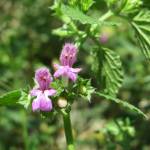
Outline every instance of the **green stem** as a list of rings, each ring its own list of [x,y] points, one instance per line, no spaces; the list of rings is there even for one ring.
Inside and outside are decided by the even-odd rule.
[[[24,144],[25,150],[29,150],[29,144],[28,137],[29,139],[28,135],[27,122],[27,116],[25,115],[27,115],[25,111],[24,110],[20,113],[22,113],[22,121],[23,119],[22,124],[23,134]]]
[[[67,150],[75,150],[74,146],[74,142],[72,132],[71,122],[70,117],[70,113],[63,113],[63,118],[65,133],[67,145]]]
[[[113,12],[110,10],[98,19],[101,21],[103,21],[107,19],[113,15]]]

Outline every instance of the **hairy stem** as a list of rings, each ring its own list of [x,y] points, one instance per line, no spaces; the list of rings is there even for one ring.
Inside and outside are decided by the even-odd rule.
[[[64,113],[63,116],[64,127],[66,139],[67,145],[67,150],[75,150],[74,146],[74,142],[72,132],[71,122],[70,117],[70,113]]]

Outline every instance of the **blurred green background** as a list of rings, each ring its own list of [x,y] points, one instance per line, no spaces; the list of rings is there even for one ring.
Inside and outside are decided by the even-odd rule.
[[[28,85],[33,86],[34,70],[42,65],[52,68],[50,72],[54,72],[52,66],[53,62],[58,60],[60,51],[64,43],[71,40],[60,38],[52,34],[52,30],[58,27],[62,24],[53,14],[52,10],[49,9],[53,2],[52,0],[0,0],[0,83],[0,95],[8,91],[21,88],[26,88]],[[150,122],[138,117],[131,113],[126,111],[115,104],[93,97],[92,102],[88,104],[83,101],[76,103],[74,103],[72,113],[72,120],[74,135],[76,139],[76,146],[77,150],[146,150],[150,150]],[[65,139],[63,129],[62,119],[60,115],[56,118],[42,118],[37,114],[30,111],[27,112],[22,109],[14,107],[0,107],[0,150],[23,150],[27,149],[32,150],[65,150]],[[108,36],[108,40],[105,45],[115,50],[120,56],[123,64],[125,77],[123,85],[119,93],[120,98],[128,101],[141,109],[150,117],[150,73],[149,62],[146,61],[140,50],[136,45],[133,32],[125,21],[119,28],[113,27],[102,27],[102,34],[106,34]],[[78,64],[84,68],[82,75],[87,78],[92,78],[90,75],[90,71],[88,68],[90,56],[86,55],[81,49],[78,58]],[[92,10],[96,12],[102,13],[106,11],[106,5],[102,0],[97,5],[92,7]],[[94,80],[93,84],[97,82]]]

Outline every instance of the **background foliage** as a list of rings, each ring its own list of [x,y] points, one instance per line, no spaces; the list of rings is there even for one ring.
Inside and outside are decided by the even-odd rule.
[[[1,0],[0,3],[0,62],[0,93],[1,95],[9,91],[14,90],[14,97],[9,98],[16,100],[18,93],[27,98],[27,93],[16,90],[21,88],[26,90],[33,86],[33,80],[34,70],[39,67],[44,65],[50,68],[53,73],[52,64],[57,61],[61,49],[64,42],[69,41],[75,41],[78,45],[80,49],[78,57],[78,65],[83,67],[82,76],[86,78],[91,78],[92,85],[110,95],[111,97],[101,94],[101,98],[94,95],[89,103],[79,100],[73,104],[72,119],[77,148],[85,150],[92,149],[92,150],[107,149],[114,150],[119,149],[128,150],[146,150],[150,149],[150,136],[148,131],[150,131],[149,120],[145,120],[134,113],[132,107],[129,111],[110,101],[121,104],[120,99],[125,100],[141,109],[149,118],[150,110],[149,92],[150,90],[149,61],[150,55],[150,21],[149,1],[144,0],[142,5],[139,0],[132,1],[122,0],[121,3],[111,0],[106,1],[102,0],[81,0],[78,3],[76,0],[66,1],[60,7],[54,1],[48,0]],[[16,150],[20,149],[39,150],[65,150],[65,140],[60,116],[45,119],[37,114],[32,112],[30,109],[26,112],[18,106],[9,105],[0,107],[0,149],[5,150]],[[109,20],[104,21],[105,16],[98,21],[99,17],[106,13],[109,8],[115,14]],[[107,36],[107,41],[102,43],[101,39],[103,36]],[[103,62],[104,67],[103,71],[99,69]],[[119,91],[118,99],[113,99]],[[0,99],[0,106],[2,103],[2,96]],[[25,99],[20,101],[23,105]],[[104,98],[110,100],[105,102]],[[6,101],[6,105],[10,103]],[[130,2],[133,2],[132,6]]]

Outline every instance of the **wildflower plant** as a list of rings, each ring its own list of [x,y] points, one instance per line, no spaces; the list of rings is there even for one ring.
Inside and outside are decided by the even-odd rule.
[[[28,89],[12,91],[5,94],[0,97],[0,105],[12,105],[17,104],[22,105],[26,108],[32,108],[32,112],[38,112],[49,117],[49,114],[53,115],[55,113],[63,115],[64,127],[68,150],[75,150],[70,114],[74,101],[80,98],[85,99],[89,102],[91,101],[91,97],[94,95],[107,100],[112,101],[122,106],[140,116],[147,117],[141,110],[129,103],[123,100],[120,100],[117,96],[119,90],[122,85],[124,73],[120,57],[117,52],[106,47],[108,39],[107,35],[101,35],[101,28],[104,26],[113,26],[117,27],[121,25],[118,20],[110,21],[109,18],[118,17],[128,22],[136,35],[137,40],[142,52],[147,59],[150,59],[150,38],[149,33],[150,21],[150,12],[148,8],[146,8],[142,0],[109,0],[105,2],[108,7],[108,11],[103,15],[98,16],[98,18],[88,15],[88,12],[92,6],[96,5],[97,1],[91,0],[72,0],[68,1],[59,0],[55,0],[53,6],[50,8],[53,12],[54,16],[61,20],[63,24],[61,27],[52,30],[52,33],[60,37],[73,42],[65,43],[60,54],[60,64],[54,64],[54,70],[56,71],[50,73],[48,68],[45,67],[39,68],[35,71],[35,79],[34,79],[36,86],[32,88]],[[73,66],[77,60],[78,62],[77,55],[81,49],[89,56],[89,65],[91,79],[82,78],[82,71],[87,71],[82,68],[76,68]],[[94,88],[91,81],[92,76],[97,82]],[[87,43],[90,43],[87,48]],[[82,64],[83,66],[87,64]]]

